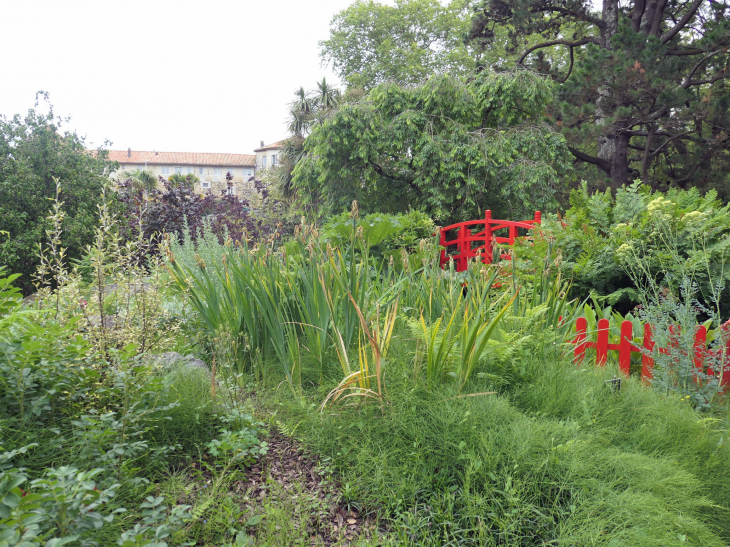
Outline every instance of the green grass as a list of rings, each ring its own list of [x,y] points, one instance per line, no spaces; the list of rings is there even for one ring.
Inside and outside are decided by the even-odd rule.
[[[391,405],[383,409],[375,405],[315,411],[315,405],[301,405],[279,390],[268,401],[279,419],[292,429],[299,438],[324,457],[330,458],[342,484],[347,484],[348,501],[387,518],[398,544],[425,545],[727,545],[730,541],[730,447],[723,441],[728,437],[727,424],[715,416],[699,414],[685,404],[648,389],[633,379],[624,380],[621,391],[615,394],[604,383],[612,374],[606,370],[588,368],[576,369],[570,363],[538,358],[521,363],[521,378],[494,395],[454,398],[454,390],[428,391],[407,378],[407,344],[401,340],[401,353],[386,376]],[[471,392],[492,391],[490,384],[471,383]],[[313,403],[321,399],[321,390],[309,394]]]
[[[166,412],[169,419],[161,420],[152,434],[157,444],[179,444],[181,448],[179,452],[181,458],[199,458],[204,449],[204,444],[210,441],[216,432],[215,410],[210,392],[211,384],[209,373],[205,370],[196,368],[191,369],[179,368],[168,373],[169,388],[166,394],[168,403],[178,401],[179,405]]]

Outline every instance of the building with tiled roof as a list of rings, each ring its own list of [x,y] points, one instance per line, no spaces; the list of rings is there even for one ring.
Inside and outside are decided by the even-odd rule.
[[[109,156],[112,161],[117,161],[121,164],[138,164],[159,165],[208,166],[255,167],[255,155],[246,154],[218,153],[200,153],[178,152],[134,151],[129,149],[125,151],[110,151]]]
[[[242,197],[249,198],[254,195],[256,172],[278,165],[279,153],[284,141],[265,145],[261,140],[261,147],[255,150],[255,154],[211,153],[179,152],[134,151],[130,148],[126,150],[109,150],[109,160],[119,162],[119,171],[111,174],[116,179],[117,174],[125,171],[148,170],[166,180],[176,172],[183,175],[194,174],[199,180],[195,185],[195,190],[200,192],[211,191],[218,193],[228,190],[227,173],[232,175],[230,192]]]
[[[283,146],[284,142],[283,140],[265,146],[264,141],[261,141],[261,146],[254,150],[256,157],[256,165],[257,169],[264,170],[270,167],[275,167],[279,162],[280,152]]]
[[[127,151],[109,150],[109,160],[119,162],[119,173],[125,171],[148,170],[165,179],[176,173],[184,175],[193,174],[200,180],[193,187],[199,192],[212,191],[217,194],[228,190],[227,174],[231,172],[232,178],[230,192],[241,197],[252,197],[256,165],[256,156],[252,154],[174,152],[136,151],[128,149]],[[112,177],[116,177],[117,173],[112,173]]]

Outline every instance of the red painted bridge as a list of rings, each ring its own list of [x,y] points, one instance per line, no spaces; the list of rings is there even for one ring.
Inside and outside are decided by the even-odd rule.
[[[469,259],[480,256],[482,262],[488,264],[492,262],[494,244],[505,244],[512,245],[518,236],[518,229],[531,230],[541,223],[541,212],[536,210],[534,219],[522,221],[510,221],[491,219],[491,210],[487,210],[483,219],[458,223],[441,228],[439,244],[445,248],[441,250],[440,263],[443,268],[453,258],[456,271],[463,271],[467,269]]]

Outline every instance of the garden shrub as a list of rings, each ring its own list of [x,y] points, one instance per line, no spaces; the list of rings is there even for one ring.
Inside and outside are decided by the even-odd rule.
[[[525,270],[540,268],[550,244],[560,253],[558,261],[565,277],[572,280],[572,292],[583,300],[593,293],[624,313],[643,301],[642,292],[647,294],[657,287],[670,287],[677,295],[683,279],[688,278],[698,285],[698,301],[711,306],[713,293],[730,279],[730,271],[725,266],[730,246],[730,207],[719,202],[713,190],[702,196],[696,188],[685,190],[671,189],[666,193],[654,192],[648,187],[638,182],[616,191],[615,195],[608,190],[591,194],[585,185],[571,192],[570,207],[564,217],[544,215],[539,237],[517,244],[517,257],[526,259]],[[721,308],[724,316],[730,309],[730,293],[722,296]]]
[[[437,230],[432,219],[424,213],[415,210],[402,214],[369,214],[358,218],[357,222],[353,225],[351,213],[344,213],[330,218],[322,227],[322,244],[329,244],[334,248],[344,248],[350,243],[354,230],[361,235],[371,257],[376,261],[393,259],[393,263],[400,264],[403,256],[415,253],[421,250],[420,245],[423,240],[428,241],[432,240]],[[413,256],[413,265],[420,266],[420,258],[427,257]]]
[[[39,264],[37,253],[38,246],[45,238],[50,225],[48,221],[48,200],[53,198],[55,190],[54,177],[64,180],[63,197],[65,214],[62,220],[67,257],[71,259],[80,259],[87,245],[92,241],[98,204],[102,202],[102,189],[108,182],[108,173],[113,170],[115,163],[108,160],[108,152],[100,148],[89,154],[84,138],[73,132],[63,131],[63,119],[54,115],[53,108],[48,102],[48,95],[40,92],[35,107],[46,103],[49,110],[45,114],[36,109],[31,109],[24,118],[18,114],[11,118],[0,117],[0,265],[21,276],[16,282],[27,296],[33,292],[32,278]]]
[[[171,466],[182,458],[199,456],[217,436],[212,430],[217,423],[228,424],[229,433],[221,437],[222,449],[236,458],[245,447],[247,462],[265,452],[266,445],[258,440],[259,428],[239,413],[227,418],[228,405],[224,400],[215,408],[211,401],[210,378],[196,369],[164,373],[138,355],[138,347],[132,343],[123,348],[99,347],[84,338],[90,331],[77,331],[81,317],[71,315],[64,299],[68,286],[44,293],[32,308],[22,306],[17,291],[9,286],[13,278],[0,275],[0,544],[24,546],[83,545],[163,546],[193,518],[190,507],[158,495],[149,497],[149,484],[166,476]],[[161,427],[176,419],[186,419],[195,418],[168,428]],[[55,306],[58,293],[63,313]],[[222,412],[224,420],[215,415]]]

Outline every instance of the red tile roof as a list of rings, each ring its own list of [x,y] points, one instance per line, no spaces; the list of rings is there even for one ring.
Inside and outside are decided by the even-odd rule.
[[[124,164],[161,164],[185,166],[191,165],[196,166],[202,165],[230,167],[242,166],[247,167],[255,167],[255,155],[245,154],[213,153],[164,152],[132,151],[130,157],[127,150],[109,150],[109,159]]]
[[[283,140],[255,149],[254,152],[258,152],[270,150],[277,150],[282,148],[285,141]]]

